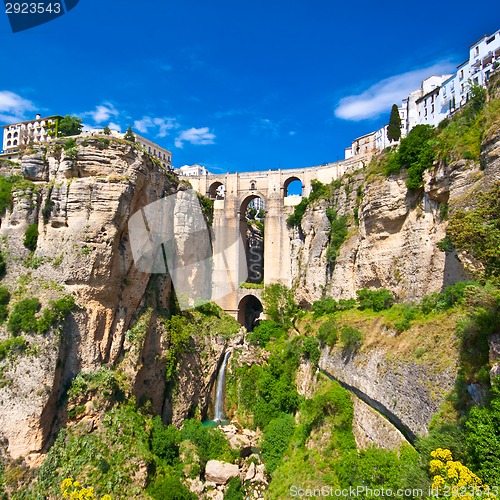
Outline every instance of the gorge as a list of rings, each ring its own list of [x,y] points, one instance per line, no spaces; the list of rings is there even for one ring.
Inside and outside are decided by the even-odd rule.
[[[249,283],[235,290],[228,303],[207,303],[183,310],[169,273],[148,274],[135,267],[127,224],[131,216],[165,196],[198,188],[203,214],[216,230],[224,212],[235,234],[248,229],[239,207],[252,196],[252,185],[237,188],[237,177],[225,179],[228,207],[210,198],[210,186],[199,187],[201,180],[176,177],[134,143],[99,135],[55,140],[47,146],[25,149],[20,165],[3,162],[0,170],[1,246],[0,335],[0,496],[16,499],[61,497],[63,481],[72,490],[94,487],[93,497],[132,498],[289,498],[291,486],[341,488],[360,485],[427,488],[432,482],[428,466],[431,451],[444,447],[491,486],[498,478],[496,377],[500,374],[500,317],[498,233],[500,180],[500,111],[497,79],[492,78],[487,102],[473,112],[465,111],[436,129],[422,129],[400,146],[326,178],[300,179],[306,187],[301,200],[286,204],[284,170],[268,174],[280,183],[270,185],[263,219],[264,283]],[[206,251],[180,230],[178,245],[202,261]],[[230,424],[214,429],[200,423],[210,418],[213,407],[215,419]],[[176,213],[169,222],[174,230],[184,226],[183,214]],[[414,168],[421,177],[419,188],[407,188]],[[399,165],[406,147],[411,149],[414,163]],[[206,275],[193,273],[192,282],[207,285]],[[229,264],[238,269],[238,257]]]

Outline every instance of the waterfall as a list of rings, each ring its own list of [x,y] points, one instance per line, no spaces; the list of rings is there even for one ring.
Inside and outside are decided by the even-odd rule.
[[[217,377],[214,410],[214,420],[219,422],[225,419],[226,417],[224,410],[224,401],[225,385],[226,373],[227,361],[231,351],[227,351],[225,355]]]

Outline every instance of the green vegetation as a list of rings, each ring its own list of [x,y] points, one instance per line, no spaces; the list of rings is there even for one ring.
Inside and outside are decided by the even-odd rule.
[[[401,119],[399,113],[398,106],[394,103],[391,110],[390,118],[387,131],[387,137],[391,143],[393,141],[398,141],[401,137]]]
[[[29,298],[21,300],[14,305],[9,317],[7,327],[8,331],[13,335],[18,335],[22,332],[41,333],[45,333],[50,327],[63,320],[75,306],[74,300],[72,296],[67,296],[55,301],[50,301],[47,308],[45,308],[39,318],[35,317],[41,308],[41,304],[38,298]]]
[[[17,351],[22,351],[25,347],[25,340],[21,337],[13,337],[15,338],[10,338],[0,341],[0,361],[4,361],[3,360]]]
[[[363,340],[363,335],[360,331],[355,328],[345,325],[344,325],[340,332],[340,338],[342,342],[344,349],[349,352],[356,352],[361,347]]]
[[[328,346],[332,348],[335,346],[338,340],[338,326],[335,320],[330,319],[325,322],[319,327],[317,337],[321,344]]]
[[[41,302],[36,298],[32,298],[30,299],[24,299],[18,302],[14,305],[8,321],[7,328],[10,333],[15,336],[22,332],[37,332],[37,319],[35,315],[41,309]]]
[[[3,252],[0,251],[0,279],[2,279],[4,277],[6,270],[5,256],[4,256]]]
[[[103,133],[106,135],[111,135],[111,130],[109,126],[105,126],[103,129]]]
[[[10,293],[6,287],[1,286],[0,289],[0,324],[4,323],[8,316],[8,307],[7,307],[10,301],[11,296]]]
[[[358,308],[362,310],[367,309],[371,309],[374,311],[380,311],[384,309],[389,309],[393,305],[394,299],[393,294],[388,290],[383,288],[378,290],[361,289],[356,291],[357,299],[359,304]]]
[[[26,192],[29,191],[34,192],[36,189],[34,184],[30,181],[25,180],[22,176],[12,176],[4,177],[0,176],[0,216],[4,215],[6,210],[12,208],[12,202],[13,200],[12,193],[16,191],[22,191]]]
[[[31,251],[33,252],[36,250],[38,237],[38,224],[30,224],[27,228],[25,232],[25,236],[23,244],[27,248]]]
[[[131,127],[129,126],[127,129],[125,134],[124,135],[124,140],[133,143],[135,142],[135,135],[133,132]]]
[[[64,118],[60,119],[57,125],[58,137],[62,137],[73,136],[81,134],[83,127],[81,119],[75,116],[71,115],[66,115]]]
[[[12,184],[7,178],[0,176],[0,215],[3,215],[7,209],[11,208],[12,204]]]
[[[484,277],[491,277],[500,278],[500,182],[496,182],[489,191],[477,193],[476,207],[470,210],[457,210],[451,215],[447,230],[447,235],[452,245],[458,249],[466,251],[484,266]]]
[[[252,345],[258,345],[264,348],[271,339],[276,339],[286,334],[286,332],[280,325],[275,322],[271,320],[264,320],[259,323],[253,330],[247,334],[247,341]]]
[[[327,250],[327,260],[332,268],[335,266],[336,260],[341,246],[344,242],[348,234],[347,227],[347,221],[348,217],[345,215],[338,218],[336,210],[331,209],[327,209],[326,214],[330,222],[330,227],[329,244]]]
[[[355,307],[357,303],[356,299],[339,299],[339,301],[334,300],[332,297],[325,297],[327,298],[316,301],[312,304],[312,308],[315,318],[319,317],[326,314],[332,314],[338,311],[341,311],[351,309]]]
[[[208,198],[197,193],[197,198],[198,198],[203,215],[208,226],[212,226],[213,222],[214,210],[214,201]]]
[[[77,143],[75,138],[68,138],[64,143],[63,147],[65,154],[66,158],[73,160],[77,159],[78,152],[78,148]]]
[[[168,319],[161,319],[164,325],[167,333],[165,343],[165,347],[167,350],[165,357],[167,379],[174,379],[177,368],[177,364],[181,355],[187,350],[194,349],[194,343],[193,339],[204,332],[209,332],[213,335],[220,335],[226,337],[233,335],[239,330],[240,326],[236,320],[224,313],[220,307],[213,303],[207,303],[193,310],[185,311],[181,314],[175,315]]]
[[[418,189],[422,186],[424,170],[431,168],[435,160],[442,160],[449,162],[464,159],[479,161],[480,157],[480,149],[482,141],[491,137],[500,124],[500,99],[491,99],[486,103],[486,92],[482,87],[473,85],[469,87],[470,99],[468,104],[451,119],[446,119],[441,122],[437,129],[427,125],[418,125],[412,129],[406,138],[401,139],[399,147],[386,150],[382,156],[374,161],[374,168],[381,168],[386,175],[397,174],[403,169],[407,171],[407,188],[413,190]]]
[[[265,287],[262,293],[262,297],[264,304],[264,310],[268,318],[270,319],[280,326],[286,329],[290,328],[292,326],[294,317],[297,313],[298,309],[293,296],[293,291],[285,286],[280,284],[273,284]]]

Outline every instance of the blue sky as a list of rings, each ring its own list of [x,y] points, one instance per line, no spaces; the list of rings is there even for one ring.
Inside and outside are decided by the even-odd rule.
[[[0,39],[2,59],[0,77],[0,124],[4,124],[36,114],[78,114],[88,127],[116,126],[124,131],[128,125],[173,152],[174,167],[200,162],[215,173],[305,167],[342,159],[344,149],[356,137],[385,125],[392,105],[418,86],[421,79],[434,73],[447,73],[468,57],[468,46],[485,34],[500,29],[500,2],[487,0],[480,5],[462,1],[421,2],[370,2],[363,0],[351,4],[329,0],[206,1],[194,0],[145,0],[139,3],[126,0],[81,0],[73,10],[50,23],[13,35],[6,14],[0,12]]]

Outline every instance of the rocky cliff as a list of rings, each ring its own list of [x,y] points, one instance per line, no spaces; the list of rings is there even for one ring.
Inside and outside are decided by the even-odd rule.
[[[120,366],[130,381],[127,397],[148,398],[157,412],[178,423],[198,406],[206,411],[217,366],[228,342],[227,337],[200,341],[190,355],[179,362],[178,374],[184,388],[183,392],[168,384],[165,375],[165,357],[171,347],[170,333],[157,314],[168,315],[172,307],[171,281],[168,275],[152,275],[138,271],[133,262],[127,224],[132,214],[160,198],[190,186],[181,182],[141,149],[124,141],[97,137],[81,138],[72,144],[62,140],[45,147],[25,152],[21,167],[24,180],[13,184],[12,203],[1,218],[1,247],[6,263],[7,272],[2,282],[12,294],[11,306],[22,299],[37,297],[43,306],[67,293],[75,297],[76,308],[61,326],[44,334],[26,334],[24,338],[27,348],[11,352],[2,363],[0,426],[1,438],[13,458],[45,450],[60,425],[64,424],[65,414],[62,398],[75,374],[91,372],[103,366]],[[38,225],[38,237],[34,253],[24,247],[25,230],[31,225]],[[148,306],[156,312],[144,319],[138,335],[125,334]],[[4,324],[0,329],[0,340],[10,337]]]
[[[299,229],[292,230],[292,273],[297,299],[300,303],[310,304],[324,296],[331,296],[337,299],[355,297],[356,289],[385,287],[390,290],[398,300],[407,301],[417,300],[430,293],[442,290],[445,286],[467,278],[466,266],[474,265],[467,256],[440,250],[437,244],[445,237],[447,224],[446,216],[448,212],[473,202],[475,192],[484,191],[500,178],[500,137],[497,135],[483,145],[481,163],[463,159],[450,164],[439,161],[431,171],[426,171],[424,189],[412,192],[406,188],[404,173],[387,178],[376,173],[369,167],[344,177],[339,181],[331,204],[321,200],[308,207]],[[334,266],[329,263],[327,254],[330,230],[330,222],[327,216],[327,208],[333,208],[339,216],[348,215],[351,222],[346,240],[341,247]]]

